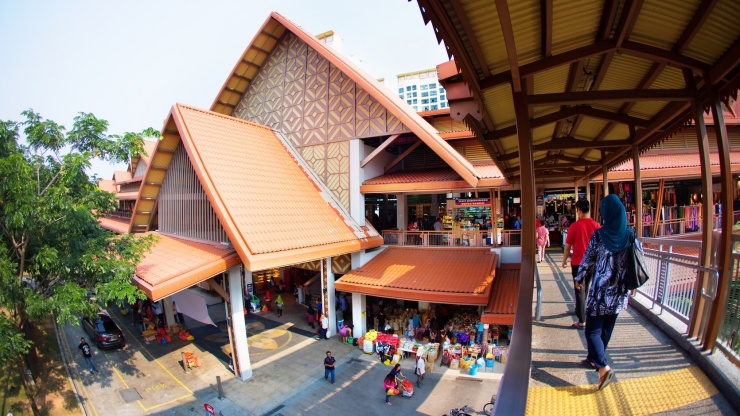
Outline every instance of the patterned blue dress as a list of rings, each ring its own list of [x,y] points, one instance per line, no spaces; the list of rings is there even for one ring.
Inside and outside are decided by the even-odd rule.
[[[586,312],[588,316],[595,316],[619,314],[621,310],[626,308],[629,291],[626,289],[624,276],[626,268],[627,252],[632,248],[616,253],[609,252],[602,242],[599,231],[593,233],[579,268],[575,281],[581,283],[589,273],[593,273],[586,306]],[[642,252],[642,245],[638,243],[638,249]]]

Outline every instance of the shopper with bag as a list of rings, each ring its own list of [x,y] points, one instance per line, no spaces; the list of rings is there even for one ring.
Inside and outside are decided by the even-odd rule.
[[[385,401],[387,405],[391,406],[390,398],[391,396],[399,394],[399,390],[396,387],[396,380],[395,376],[390,372],[384,379],[384,390],[386,394]]]
[[[606,350],[619,313],[626,307],[629,292],[625,284],[625,274],[629,252],[632,248],[633,232],[627,225],[625,207],[616,195],[610,194],[601,201],[602,227],[592,235],[575,279],[576,290],[580,290],[581,283],[593,272],[592,283],[587,300],[586,311],[587,317],[585,331],[588,349],[588,359],[598,370],[600,375],[598,389],[602,389],[609,384],[615,373],[607,363]],[[636,249],[643,250],[639,245]]]

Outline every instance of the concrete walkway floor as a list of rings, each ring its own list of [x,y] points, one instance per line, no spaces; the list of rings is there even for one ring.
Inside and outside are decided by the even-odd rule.
[[[579,363],[586,357],[587,349],[584,331],[570,327],[577,319],[574,314],[574,292],[570,266],[562,269],[562,252],[548,251],[545,261],[537,265],[543,289],[542,320],[533,324],[532,369],[527,409],[528,415],[591,415],[600,414],[641,415],[670,413],[674,415],[718,414],[733,415],[737,413],[684,351],[677,347],[668,337],[638,312],[630,308],[620,313],[607,350],[610,365],[615,371],[615,377],[609,386],[599,392],[596,387],[599,380],[598,372],[584,367]]]

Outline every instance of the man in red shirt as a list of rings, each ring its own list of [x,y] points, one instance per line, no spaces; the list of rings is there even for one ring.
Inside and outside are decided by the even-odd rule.
[[[600,228],[600,225],[590,217],[590,204],[587,199],[583,198],[576,202],[576,207],[577,221],[569,226],[564,251],[564,258],[562,263],[562,267],[566,267],[571,248],[572,246],[573,252],[571,261],[572,275],[574,278],[578,273],[579,266],[594,231]],[[575,312],[579,322],[573,324],[573,326],[582,330],[585,326],[586,315],[585,317],[586,300],[591,276],[589,276],[579,285],[574,282],[575,300]]]

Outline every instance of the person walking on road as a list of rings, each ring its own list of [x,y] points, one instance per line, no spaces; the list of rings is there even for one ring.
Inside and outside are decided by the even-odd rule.
[[[573,249],[571,264],[572,275],[574,279],[578,275],[581,262],[587,246],[595,230],[599,229],[600,225],[590,217],[590,204],[587,199],[583,198],[576,202],[576,207],[577,221],[569,227],[565,243],[563,258],[562,267],[566,267],[571,248]],[[586,327],[586,317],[585,312],[587,295],[591,278],[590,273],[581,284],[576,286],[574,282],[575,302],[575,313],[579,322],[573,323],[572,327],[582,329]]]
[[[581,284],[590,273],[594,272],[592,285],[589,292],[586,309],[587,316],[585,332],[588,349],[588,359],[599,370],[598,390],[602,389],[609,384],[615,373],[607,363],[606,350],[620,310],[626,309],[629,292],[625,284],[625,274],[628,254],[634,237],[633,230],[628,227],[625,208],[620,199],[615,194],[609,194],[601,202],[602,227],[591,238],[580,265],[575,281],[576,289],[581,289]],[[642,251],[642,247],[638,244],[636,248]]]
[[[425,364],[423,359],[421,355],[417,353],[416,360],[416,369],[415,373],[417,377],[416,384],[419,387],[421,387],[421,381],[423,380],[425,372]]]
[[[86,341],[84,337],[82,337],[81,342],[78,347],[86,362],[88,366],[88,370],[92,373],[97,373],[98,371],[94,364],[92,360],[92,351],[90,345]]]
[[[283,311],[284,302],[282,299],[281,294],[278,294],[276,299],[275,302],[277,310],[277,313],[279,317],[282,317]]]
[[[324,359],[324,363],[325,371],[324,378],[326,381],[331,374],[331,383],[334,384],[335,382],[335,365],[336,361],[329,350],[326,353],[326,358]]]

